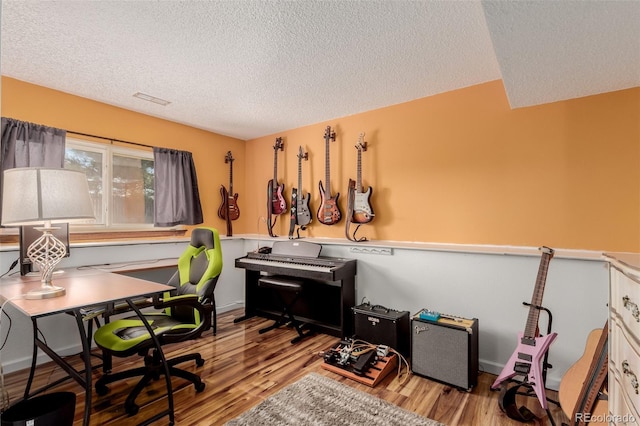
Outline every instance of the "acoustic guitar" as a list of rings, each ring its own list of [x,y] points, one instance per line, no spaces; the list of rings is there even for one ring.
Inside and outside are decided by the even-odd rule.
[[[543,372],[543,361],[548,348],[557,336],[557,333],[550,333],[541,337],[539,333],[538,324],[540,311],[549,263],[553,256],[554,250],[548,247],[541,247],[542,254],[534,290],[529,308],[529,312],[524,332],[519,333],[517,347],[499,375],[492,385],[491,389],[497,389],[502,382],[518,375],[526,377],[526,381],[531,385],[543,409],[548,409]]]
[[[278,184],[277,175],[277,156],[278,150],[283,151],[284,143],[282,137],[277,138],[274,147],[274,172],[273,179],[269,181],[268,186],[270,190],[270,213],[274,215],[280,215],[286,212],[287,208],[286,201],[283,194],[284,190],[284,184]]]
[[[234,159],[230,150],[228,151],[225,157],[225,163],[229,164],[229,191],[221,184],[220,192],[222,200],[221,204],[218,210],[218,216],[222,219],[226,221],[227,227],[227,236],[232,236],[232,230],[231,221],[239,219],[240,211],[237,202],[238,194],[233,192],[233,163]]]
[[[336,135],[334,131],[332,131],[330,126],[327,126],[324,135],[325,143],[326,163],[325,174],[326,192],[321,180],[319,183],[319,189],[321,197],[320,205],[317,214],[318,221],[326,225],[332,225],[338,223],[341,219],[342,215],[338,205],[339,192],[334,196],[331,195],[330,177],[330,141],[335,141]]]
[[[560,405],[564,413],[571,421],[570,425],[576,425],[588,423],[593,424],[607,424],[608,404],[607,399],[600,399],[596,397],[606,379],[608,365],[607,342],[607,325],[602,329],[595,329],[589,334],[583,356],[572,366],[566,372],[561,380],[558,394]]]
[[[371,186],[365,191],[363,191],[361,173],[361,160],[362,152],[367,151],[367,143],[364,139],[364,133],[360,133],[358,142],[356,146],[357,152],[357,176],[355,185],[353,210],[352,221],[354,223],[363,224],[371,222],[375,215],[370,203],[370,199],[373,191]]]

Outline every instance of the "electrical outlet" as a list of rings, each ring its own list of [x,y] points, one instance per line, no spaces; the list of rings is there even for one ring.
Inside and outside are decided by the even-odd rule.
[[[369,247],[351,247],[350,250],[351,253],[369,254],[380,255],[393,255],[393,248]]]

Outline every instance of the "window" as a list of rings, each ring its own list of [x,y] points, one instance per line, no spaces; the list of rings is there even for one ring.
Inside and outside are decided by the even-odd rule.
[[[108,228],[144,228],[153,226],[154,192],[154,168],[153,153],[144,151],[88,142],[67,138],[65,152],[65,168],[81,171],[87,175],[90,194],[93,202],[96,219],[96,226]]]

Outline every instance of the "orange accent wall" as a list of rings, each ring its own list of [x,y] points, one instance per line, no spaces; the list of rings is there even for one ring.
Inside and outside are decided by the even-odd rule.
[[[356,178],[356,142],[361,131],[370,147],[362,156],[363,185],[373,187],[372,204],[376,214],[374,221],[361,227],[357,235],[379,240],[535,246],[612,251],[640,251],[640,88],[631,89],[521,109],[510,109],[500,80],[283,132],[245,142],[5,77],[2,78],[2,115],[36,123],[152,145],[188,150],[194,153],[206,226],[216,226],[224,236],[225,222],[217,217],[220,184],[228,185],[228,168],[223,159],[229,149],[234,154],[234,190],[239,193],[240,219],[233,222],[233,234],[252,233],[266,234],[267,181],[273,177],[273,146],[276,137],[284,137],[285,151],[278,154],[278,180],[285,185],[285,196],[290,204],[291,188],[297,185],[297,154],[300,144],[310,153],[310,160],[303,163],[303,191],[311,193],[312,224],[303,236],[345,238],[345,221],[329,227],[314,220],[319,203],[318,181],[325,179],[324,129],[328,124],[337,132],[337,140],[331,144],[331,192],[340,192],[340,207],[346,213],[347,180]],[[275,228],[277,235],[288,235],[289,214],[280,216]]]
[[[324,132],[327,125],[335,129],[338,138],[330,147],[332,193],[340,192],[340,207],[345,214],[348,180],[356,178],[356,142],[361,131],[370,147],[362,155],[363,186],[373,186],[372,204],[377,217],[372,222],[361,227],[357,235],[377,240],[536,246],[613,251],[640,251],[640,88],[632,89],[515,110],[510,109],[501,81],[484,84],[279,133],[247,142],[246,181],[254,193],[245,208],[251,217],[266,217],[266,184],[273,175],[273,144],[276,137],[284,137],[285,151],[279,154],[278,179],[284,183],[288,202],[292,186],[297,186],[297,152],[300,145],[310,152],[310,159],[302,167],[304,192],[310,192],[314,217],[320,202],[318,182],[325,179],[325,151]],[[329,226],[314,221],[304,236],[345,238],[345,221]],[[278,235],[287,235],[289,218],[282,215],[275,229]],[[266,226],[257,222],[247,231],[266,234]]]

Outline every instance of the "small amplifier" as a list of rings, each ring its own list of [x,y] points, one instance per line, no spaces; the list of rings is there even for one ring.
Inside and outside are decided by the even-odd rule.
[[[440,314],[437,320],[427,320],[421,311],[412,317],[411,324],[411,368],[413,373],[468,391],[477,385],[477,380],[479,364],[478,355],[478,320],[457,317],[444,314]]]
[[[354,316],[355,338],[363,340],[376,345],[386,345],[394,349],[406,357],[409,355],[409,348],[410,344],[409,335],[409,311],[399,311],[391,309],[378,305],[373,305],[366,303],[353,308]]]

